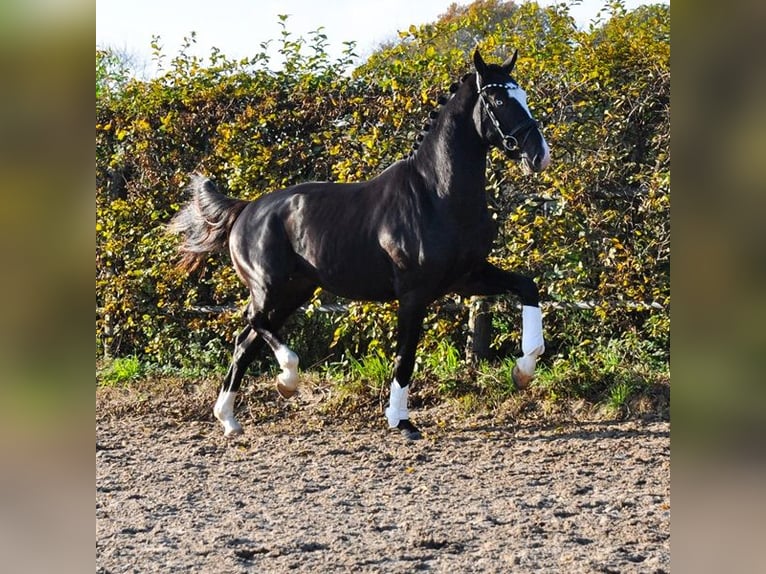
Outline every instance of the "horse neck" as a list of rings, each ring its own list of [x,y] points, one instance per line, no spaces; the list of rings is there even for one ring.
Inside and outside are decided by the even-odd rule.
[[[485,185],[486,181],[486,166],[488,147],[479,135],[473,115],[477,96],[473,87],[474,83],[469,78],[460,87],[453,97],[448,101],[435,119],[411,161],[430,189],[439,197],[464,216],[482,209],[486,209]]]

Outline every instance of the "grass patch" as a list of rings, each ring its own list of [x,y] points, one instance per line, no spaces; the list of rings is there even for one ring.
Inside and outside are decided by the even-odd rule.
[[[663,418],[669,416],[669,363],[650,343],[640,340],[631,333],[616,339],[600,339],[572,349],[566,355],[560,354],[549,359],[541,364],[532,386],[544,391],[546,402],[559,403],[570,401],[584,401],[601,411],[604,416],[615,418],[646,411],[649,403],[653,404]]]
[[[431,352],[420,354],[410,397],[413,411],[434,407],[451,409],[458,418],[480,413],[514,419],[571,417],[578,420],[626,418],[640,416],[669,419],[669,365],[666,358],[646,343],[630,335],[611,340],[599,340],[570,349],[567,353],[542,357],[530,388],[520,393],[510,377],[516,358],[508,358],[472,365],[465,362],[456,348],[448,342],[439,343]],[[243,382],[238,404],[247,406],[251,420],[262,421],[287,416],[304,409],[343,420],[378,420],[388,399],[388,387],[393,375],[393,361],[377,348],[366,356],[356,357],[346,351],[341,360],[322,364],[307,372],[301,372],[300,398],[286,402],[276,396],[273,377],[277,370],[267,367],[264,375],[254,375],[259,365],[253,366]],[[108,399],[113,414],[132,412],[140,414],[159,409],[180,417],[199,416],[209,420],[222,376],[219,368],[204,374],[182,369],[171,371],[144,364],[134,356],[106,362],[97,368],[97,396]]]
[[[512,371],[516,360],[513,358],[506,358],[495,364],[485,361],[481,362],[477,368],[477,381],[485,397],[494,404],[505,401],[513,395],[517,390],[512,378]]]
[[[386,397],[393,374],[393,362],[380,349],[362,357],[355,357],[348,350],[340,360],[327,363],[318,367],[318,371],[300,374],[302,382],[309,380],[316,391],[318,388],[325,398],[321,407],[324,412],[338,416],[348,417],[371,409],[377,411],[376,406]]]
[[[112,386],[125,385],[132,382],[137,381],[143,377],[145,373],[145,369],[137,356],[130,356],[126,357],[113,359],[106,362],[100,370],[97,366],[97,380],[100,385],[105,386]]]
[[[385,356],[382,352],[379,351],[372,354],[365,356],[360,361],[349,355],[348,377],[358,379],[366,383],[374,391],[378,391],[389,384],[393,375],[393,365],[391,360]]]
[[[605,405],[607,410],[615,415],[620,413],[627,407],[628,401],[634,393],[634,387],[630,382],[622,381],[616,383],[608,389],[607,396],[605,400]]]

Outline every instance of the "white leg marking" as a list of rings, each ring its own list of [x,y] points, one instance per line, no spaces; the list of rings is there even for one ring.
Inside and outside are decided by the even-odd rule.
[[[242,428],[234,416],[234,403],[236,398],[237,392],[228,392],[222,390],[218,398],[214,407],[214,414],[219,421],[224,425],[224,436],[228,436],[234,434],[242,434]]]
[[[540,356],[544,351],[544,342],[542,328],[542,316],[540,308],[526,305],[522,307],[522,350],[525,355],[533,355]]]
[[[409,415],[407,406],[409,386],[402,388],[395,378],[390,386],[390,396],[389,407],[384,411],[387,418],[390,428],[396,428],[400,421],[409,419]]]
[[[277,388],[281,395],[288,398],[294,394],[297,389],[298,381],[298,369],[299,357],[293,351],[283,344],[275,351],[275,355],[279,364],[282,369],[281,373],[277,376]]]
[[[522,306],[522,350],[525,355],[517,360],[516,366],[524,376],[531,377],[535,369],[537,357],[543,354],[545,348],[542,330],[542,315],[539,307],[527,306]]]

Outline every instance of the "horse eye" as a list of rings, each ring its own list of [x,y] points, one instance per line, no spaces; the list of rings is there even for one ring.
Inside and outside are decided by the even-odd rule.
[[[500,107],[504,105],[504,101],[500,98],[496,98],[495,100],[494,98],[493,105],[496,107]]]

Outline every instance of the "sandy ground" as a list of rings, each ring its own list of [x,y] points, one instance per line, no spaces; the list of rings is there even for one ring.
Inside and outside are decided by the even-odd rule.
[[[214,421],[175,421],[159,415],[133,415],[97,420],[96,467],[97,573],[139,572],[388,572],[669,572],[670,474],[670,424],[664,421],[584,422],[549,425],[533,422],[502,425],[476,420],[447,425],[425,415],[424,440],[407,443],[396,433],[367,425],[303,424],[299,417],[277,423],[245,424],[245,435],[234,441],[224,440]]]

